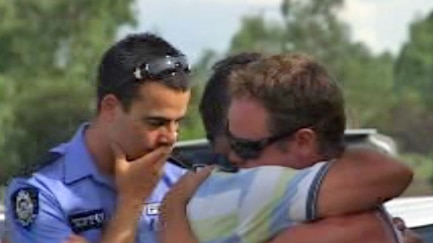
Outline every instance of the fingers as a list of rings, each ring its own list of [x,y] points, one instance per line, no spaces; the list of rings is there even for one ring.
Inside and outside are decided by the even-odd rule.
[[[186,188],[195,190],[210,174],[212,170],[215,167],[211,166],[207,166],[205,167],[200,167],[200,169],[196,168],[195,169],[194,171],[190,171],[183,176],[176,184],[175,187],[177,186]]]
[[[158,171],[159,174],[162,174],[167,158],[170,155],[172,148],[173,147],[165,146],[157,149],[157,150],[159,149],[162,151],[156,153],[161,153],[160,155],[156,154],[154,158],[154,161],[150,161],[150,163],[153,163],[153,165],[156,171]]]
[[[127,165],[126,155],[125,154],[121,148],[117,143],[113,142],[111,145],[112,150],[115,160],[114,167],[115,165],[115,171],[123,171]]]
[[[205,166],[203,167],[196,167],[194,171],[188,173],[193,174],[188,178],[186,178],[186,180],[190,180],[194,185],[197,184],[201,184],[210,174],[215,167],[216,166]]]
[[[397,229],[403,232],[407,228],[403,219],[399,217],[396,217],[392,219],[393,223]]]
[[[171,151],[171,147],[167,146],[162,146],[144,155],[140,158],[134,161],[127,161],[126,156],[120,146],[116,143],[112,143],[111,146],[115,159],[115,165],[116,171],[124,171],[128,169],[132,162],[133,166],[141,166],[145,167],[154,166],[155,170],[160,171],[165,163],[167,157]]]
[[[207,166],[197,171],[190,171],[183,176],[173,187],[169,192],[170,200],[179,200],[188,201],[193,195],[198,188],[208,177],[213,170],[214,166]]]
[[[160,168],[164,163],[167,157],[170,153],[171,151],[171,147],[167,146],[161,146],[150,152],[146,154],[142,157],[137,160],[137,162],[140,161],[144,164],[148,165],[152,165],[156,167],[154,168]]]
[[[416,233],[407,227],[403,219],[399,217],[396,217],[391,220],[396,228],[401,231],[403,236],[404,242],[409,243],[423,243],[423,241],[421,237]]]
[[[169,155],[171,151],[171,147],[165,146],[161,147],[159,147],[144,156],[137,161],[137,166],[139,166],[144,170],[148,170],[150,169],[155,173],[153,174],[159,177],[163,175],[164,167],[166,163],[167,158]]]
[[[407,227],[403,219],[399,217],[396,217],[392,219],[392,221],[394,225],[398,230],[402,232],[402,237],[403,235],[404,242],[409,243],[423,243],[423,241],[421,237],[416,233]]]

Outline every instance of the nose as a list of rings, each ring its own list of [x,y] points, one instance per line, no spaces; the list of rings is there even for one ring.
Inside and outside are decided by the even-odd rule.
[[[177,141],[178,135],[178,124],[173,122],[174,123],[168,124],[165,128],[164,126],[164,130],[160,137],[160,142],[164,144],[171,145],[172,145]]]

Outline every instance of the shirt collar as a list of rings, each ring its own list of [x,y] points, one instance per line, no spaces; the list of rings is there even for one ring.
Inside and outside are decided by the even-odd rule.
[[[85,130],[89,127],[90,123],[84,123],[78,128],[73,137],[69,142],[67,148],[65,152],[65,161],[64,182],[68,184],[75,182],[86,177],[92,176],[96,179],[101,178],[101,176],[96,167],[93,159],[86,145],[85,136]]]

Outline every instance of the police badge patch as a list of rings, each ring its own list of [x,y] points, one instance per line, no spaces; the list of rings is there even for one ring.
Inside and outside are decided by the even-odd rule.
[[[31,187],[21,188],[14,192],[12,196],[12,201],[13,213],[15,221],[25,229],[29,229],[35,220],[39,212],[39,199],[38,201],[39,192],[37,188]]]

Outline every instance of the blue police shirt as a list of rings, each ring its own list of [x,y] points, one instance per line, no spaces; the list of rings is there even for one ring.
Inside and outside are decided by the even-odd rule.
[[[51,163],[49,163],[28,177],[15,177],[8,186],[6,200],[7,233],[10,241],[16,243],[61,243],[72,233],[78,234],[84,237],[90,242],[96,242],[100,240],[103,227],[107,224],[116,207],[116,193],[113,178],[105,176],[99,173],[85,144],[84,131],[87,126],[86,124],[80,127],[69,143],[62,144],[50,150]],[[151,243],[156,242],[156,230],[159,205],[166,193],[179,178],[185,173],[184,169],[172,163],[166,163],[164,175],[151,196],[147,200],[139,221],[138,230],[135,243]]]

